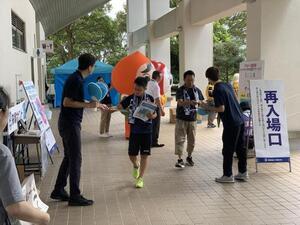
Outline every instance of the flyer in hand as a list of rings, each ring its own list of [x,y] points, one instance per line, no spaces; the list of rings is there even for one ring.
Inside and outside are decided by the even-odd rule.
[[[146,116],[150,113],[154,113],[157,107],[157,105],[153,103],[150,102],[142,101],[140,105],[138,106],[133,115],[133,117],[137,118],[145,122],[149,120],[150,119]]]

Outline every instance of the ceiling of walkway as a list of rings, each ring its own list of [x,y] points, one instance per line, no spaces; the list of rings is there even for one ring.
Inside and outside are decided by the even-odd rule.
[[[86,14],[90,12],[94,9],[102,6],[110,0],[30,0],[30,1],[34,8],[36,12],[36,16],[37,20],[41,22],[45,31],[46,36],[54,33],[58,31],[75,20]]]

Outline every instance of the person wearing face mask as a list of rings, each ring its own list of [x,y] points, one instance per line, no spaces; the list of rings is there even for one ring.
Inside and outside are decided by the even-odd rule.
[[[35,224],[44,225],[48,224],[50,220],[50,217],[48,213],[45,213],[35,208],[29,203],[25,201],[25,197],[23,194],[16,167],[13,157],[10,150],[4,145],[0,143],[0,225],[9,225],[17,223],[19,219],[20,220]],[[2,132],[7,125],[8,117],[9,97],[5,90],[0,87],[0,132]]]
[[[60,136],[62,137],[64,149],[64,156],[57,178],[54,190],[51,194],[52,199],[64,201],[68,201],[69,206],[88,206],[93,204],[93,200],[88,200],[81,195],[80,187],[80,179],[82,158],[81,151],[81,125],[84,108],[99,108],[103,110],[108,110],[107,106],[94,101],[88,103],[84,101],[83,80],[91,74],[92,74],[96,60],[91,54],[86,53],[79,56],[78,61],[79,63],[78,70],[71,75],[64,84],[60,116],[59,117],[58,125]],[[68,175],[69,176],[70,190],[70,196],[64,189],[67,184]]]

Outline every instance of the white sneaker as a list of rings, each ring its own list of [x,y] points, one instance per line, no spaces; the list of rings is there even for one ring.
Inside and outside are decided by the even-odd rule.
[[[107,137],[112,137],[114,136],[109,133],[106,133]]]
[[[249,176],[247,171],[243,173],[241,173],[239,172],[234,178],[239,181],[242,181],[247,182],[249,180]]]
[[[105,132],[104,134],[100,134],[99,137],[104,138],[108,138],[107,134]]]
[[[227,177],[229,176],[223,176],[219,178],[215,178],[215,181],[219,183],[234,183],[235,181],[234,182],[234,177],[233,176]]]

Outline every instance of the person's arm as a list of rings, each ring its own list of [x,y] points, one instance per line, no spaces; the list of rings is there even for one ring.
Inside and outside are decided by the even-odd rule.
[[[15,203],[11,205],[10,205],[5,208],[9,216],[15,218],[35,224],[40,225],[45,225],[49,224],[50,220],[50,217],[48,213],[45,213],[35,208],[29,203],[25,201],[20,201],[22,202]]]
[[[129,95],[128,97],[124,97],[122,101],[120,102],[118,106],[117,106],[119,110],[127,109],[128,108],[130,104],[131,98]]]
[[[102,104],[98,102],[94,101],[88,102],[89,103],[85,102],[74,101],[73,99],[66,97],[65,96],[63,103],[64,107],[73,108],[99,108],[103,110],[107,110],[109,108],[104,104]]]
[[[25,201],[25,197],[23,195],[21,186],[17,172],[13,157],[12,156],[8,149],[0,149],[5,153],[0,158],[0,181],[1,179],[0,186],[0,198],[6,210],[8,215],[13,218],[41,225],[48,224],[50,220],[49,214],[43,212],[35,208]]]
[[[201,107],[209,111],[218,112],[216,113],[221,113],[225,111],[225,106],[223,105],[217,106],[219,107],[210,106],[207,104],[202,102],[200,105]]]
[[[158,107],[160,111],[162,116],[165,116],[165,112],[161,103],[161,102],[160,98],[156,98],[155,101],[155,103]]]
[[[224,104],[225,102],[223,96],[223,95],[220,91],[216,90],[214,90],[213,94],[214,96],[215,106],[211,106],[206,103],[203,103],[203,102],[199,105],[203,108],[209,111],[218,112],[216,113],[221,113],[225,111],[225,104]]]

